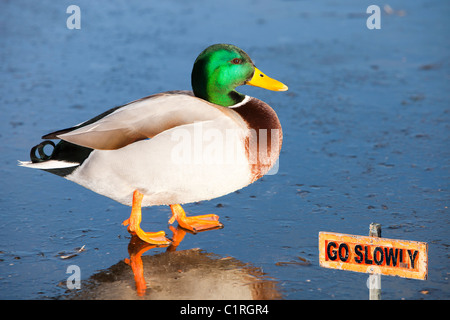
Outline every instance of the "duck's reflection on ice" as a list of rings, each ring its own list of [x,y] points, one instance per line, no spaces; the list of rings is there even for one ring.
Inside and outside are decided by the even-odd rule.
[[[245,299],[280,299],[281,297],[277,289],[277,283],[266,276],[261,270],[230,257],[222,257],[196,249],[176,251],[177,247],[187,233],[184,229],[171,227],[173,234],[173,242],[164,253],[142,255],[157,246],[148,244],[133,236],[128,247],[130,257],[103,271],[94,275],[82,285],[82,290],[73,291],[65,298],[74,299],[160,299],[195,299],[199,300],[214,299],[240,300]]]

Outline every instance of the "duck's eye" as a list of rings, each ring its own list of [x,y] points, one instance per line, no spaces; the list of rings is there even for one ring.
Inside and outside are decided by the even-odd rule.
[[[232,60],[232,63],[235,64],[241,64],[242,62],[242,60],[238,58],[236,58]]]

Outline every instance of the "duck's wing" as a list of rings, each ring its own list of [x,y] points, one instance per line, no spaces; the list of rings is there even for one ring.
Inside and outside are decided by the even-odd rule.
[[[111,150],[120,148],[139,140],[150,138],[164,131],[178,126],[201,121],[207,121],[226,116],[233,116],[231,110],[212,104],[204,100],[195,97],[188,91],[162,93],[138,100],[118,108],[112,109],[98,116],[75,127],[54,132],[43,137],[47,139],[58,138],[82,146],[94,149]]]

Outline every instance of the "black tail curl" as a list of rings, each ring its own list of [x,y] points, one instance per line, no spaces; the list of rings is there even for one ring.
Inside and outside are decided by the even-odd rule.
[[[35,146],[31,149],[30,154],[30,158],[33,163],[37,163],[49,160],[51,159],[53,153],[49,155],[47,155],[44,151],[44,147],[47,145],[52,145],[53,149],[53,151],[55,150],[56,146],[54,142],[49,140],[46,140]],[[36,155],[36,150],[38,151],[39,157],[37,156]]]

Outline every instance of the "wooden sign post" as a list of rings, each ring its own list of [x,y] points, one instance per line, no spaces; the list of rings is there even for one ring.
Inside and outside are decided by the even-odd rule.
[[[428,270],[428,248],[427,243],[414,241],[381,238],[381,226],[378,224],[371,224],[369,236],[364,236],[324,232],[319,232],[319,259],[321,267],[360,272],[368,273],[372,275],[383,275],[396,276],[423,280],[427,280]],[[375,286],[374,291],[371,291],[371,297],[375,299],[381,295],[381,290]],[[379,284],[381,280],[374,277],[369,279],[370,283]]]
[[[369,300],[381,300],[381,275],[378,273],[371,273],[368,280],[369,294]],[[381,238],[381,225],[376,223],[371,223],[369,227],[369,235],[370,237],[374,237]]]

